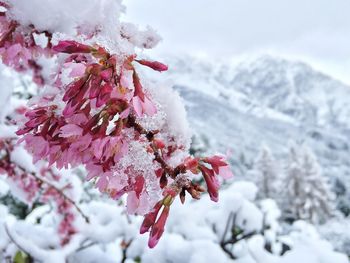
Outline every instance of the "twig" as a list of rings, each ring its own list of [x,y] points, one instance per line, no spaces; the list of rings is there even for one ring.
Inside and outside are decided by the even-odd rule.
[[[91,242],[85,245],[84,245],[83,245],[76,250],[76,252],[78,252],[88,248],[92,246],[97,244],[97,242]],[[84,244],[84,242],[82,243]]]
[[[42,183],[46,184],[50,187],[56,190],[61,196],[75,207],[79,214],[83,217],[86,222],[86,223],[90,223],[90,221],[87,215],[85,215],[83,211],[81,209],[76,203],[76,202],[66,195],[63,191],[53,184],[49,182],[45,179],[38,176],[34,173],[31,173],[32,176],[37,180]]]
[[[54,189],[67,201],[73,205],[79,214],[83,217],[86,222],[86,223],[90,223],[90,221],[87,215],[85,215],[83,211],[81,209],[76,203],[76,202],[69,197],[60,189],[56,186],[45,179],[38,176],[33,172],[29,172],[23,167],[17,164],[15,165],[21,170],[26,173],[28,173],[32,176],[38,181],[42,184],[42,183],[46,184],[50,187]],[[2,158],[4,159],[8,162],[10,162],[10,150],[8,147],[10,146],[6,147],[5,146],[6,155]]]
[[[127,242],[124,240],[123,240],[121,245],[122,247],[122,258],[121,263],[125,263],[127,259],[127,250],[131,244],[132,242],[132,240],[131,240],[128,242]]]
[[[5,230],[8,236],[12,243],[14,243],[19,249],[25,253],[30,256],[30,253],[23,248],[23,247],[19,245],[10,233],[7,223],[3,224],[5,225]]]
[[[166,162],[159,151],[154,145],[153,143],[154,139],[154,136],[159,132],[157,131],[148,131],[138,123],[137,124],[135,116],[131,115],[128,117],[127,124],[129,127],[133,127],[138,133],[145,135],[147,139],[151,145],[152,148],[154,153],[154,160],[158,162],[161,166],[164,171],[173,179],[174,179],[180,174],[186,173],[186,169],[184,165],[182,164],[181,164],[174,168],[170,167]]]

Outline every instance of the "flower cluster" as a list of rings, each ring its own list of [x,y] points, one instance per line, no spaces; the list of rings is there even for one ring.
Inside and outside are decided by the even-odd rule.
[[[25,114],[26,121],[17,132],[26,145],[27,150],[33,154],[34,162],[45,160],[59,168],[70,168],[81,164],[87,169],[87,180],[93,180],[100,191],[116,199],[127,193],[127,212],[146,215],[141,230],[142,234],[150,229],[149,246],[154,248],[162,234],[172,201],[178,195],[183,203],[187,191],[194,199],[199,199],[201,194],[206,189],[192,181],[192,175],[201,173],[204,177],[209,195],[213,201],[218,201],[219,175],[226,179],[232,176],[225,158],[217,155],[209,158],[193,158],[188,155],[188,148],[176,140],[168,126],[155,122],[155,129],[145,128],[143,124],[164,114],[160,101],[154,100],[154,95],[144,84],[138,71],[139,65],[161,72],[169,68],[160,62],[138,59],[136,53],[129,54],[113,52],[88,36],[80,35],[80,39],[89,39],[88,44],[82,43],[75,40],[59,40],[56,45],[51,45],[51,37],[54,32],[44,32],[47,37],[47,47],[40,48],[33,39],[33,33],[43,33],[29,27],[23,28],[15,21],[9,20],[5,12],[1,14],[1,36],[0,47],[4,51],[0,54],[3,61],[17,70],[34,69],[34,78],[40,75],[41,69],[36,62],[39,55],[47,55],[56,61],[57,67],[51,75],[51,79],[45,82],[46,87],[44,92],[34,100]],[[69,222],[72,215],[68,214],[62,224],[62,233],[74,232],[65,222]],[[53,180],[49,175],[43,177]],[[63,202],[59,207],[66,207]],[[162,208],[159,218],[157,216]]]
[[[1,31],[0,40],[0,55],[4,64],[13,68],[17,71],[22,72],[30,69],[33,73],[33,81],[39,85],[44,85],[44,78],[41,73],[42,67],[36,60],[40,55],[47,56],[51,56],[51,45],[50,41],[51,37],[47,31],[41,32],[32,27],[24,28],[19,23],[8,16],[6,11],[0,12],[0,27]],[[41,34],[46,35],[47,37],[47,43],[45,48],[37,44],[34,37]],[[10,8],[7,4],[0,2],[0,6],[6,9]]]
[[[1,155],[0,160],[0,176],[13,185],[21,192],[21,200],[32,207],[34,203],[51,204],[60,216],[59,222],[57,227],[57,231],[61,239],[61,244],[64,245],[68,243],[75,232],[74,222],[76,216],[73,203],[68,196],[72,189],[71,184],[66,184],[59,188],[54,185],[62,183],[62,179],[60,174],[53,171],[53,169],[44,166],[38,171],[31,171],[19,163],[12,160],[13,159],[11,155],[15,147],[17,147],[13,139],[5,138],[0,140],[0,151]]]

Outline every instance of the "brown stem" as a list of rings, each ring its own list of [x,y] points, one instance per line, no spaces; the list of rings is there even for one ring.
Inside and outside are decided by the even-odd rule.
[[[29,256],[30,256],[30,252],[29,254],[28,251],[27,251],[22,247],[18,244],[11,234],[8,228],[8,227],[7,223],[3,224],[5,225],[5,230],[8,236],[12,243],[14,243],[21,251],[25,253]]]
[[[29,173],[32,176],[39,182],[42,184],[45,184],[54,189],[67,201],[73,205],[77,211],[84,219],[86,223],[90,223],[90,221],[87,215],[85,215],[81,209],[76,203],[76,202],[69,197],[60,189],[45,179],[38,176],[33,172],[27,172],[25,168],[20,166],[21,165],[16,164],[17,167],[25,173]],[[8,162],[10,162],[10,148],[9,150],[10,145],[8,143],[7,147],[5,146],[6,155],[2,158],[4,159]]]
[[[128,127],[132,127],[139,133],[145,135],[151,146],[153,150],[154,156],[154,160],[158,162],[161,166],[164,171],[173,179],[175,179],[178,175],[186,172],[186,167],[182,164],[181,164],[174,168],[170,167],[166,162],[159,151],[154,145],[153,143],[154,137],[158,132],[159,131],[148,131],[138,123],[137,124],[135,116],[130,115],[128,118],[127,123]]]
[[[47,179],[41,178],[33,173],[30,174],[35,178],[35,179],[41,183],[43,183],[54,189],[67,201],[73,205],[79,214],[83,217],[86,222],[86,223],[90,223],[90,221],[87,215],[85,215],[83,211],[81,209],[76,203],[76,202],[69,197],[60,189],[51,183],[46,180]]]

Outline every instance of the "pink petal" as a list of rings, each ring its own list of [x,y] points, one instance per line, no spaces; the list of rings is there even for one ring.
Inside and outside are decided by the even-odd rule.
[[[142,103],[141,99],[137,96],[135,97],[133,97],[132,102],[134,109],[138,117],[142,117],[142,112],[143,114],[142,107]]]
[[[227,165],[228,166],[223,166],[219,167],[219,172],[218,174],[225,179],[229,179],[233,177],[233,174],[229,166]]]
[[[155,106],[151,100],[149,100],[145,95],[145,100],[143,104],[143,109],[146,114],[150,116],[155,115],[153,114],[157,113],[157,110]]]
[[[68,124],[62,127],[61,128],[61,137],[65,138],[68,137],[74,136],[78,136],[82,135],[83,129],[77,125],[73,124]]]
[[[127,211],[129,214],[133,214],[135,213],[137,209],[139,204],[139,200],[135,192],[136,191],[132,191],[131,193],[130,191],[127,197]]]

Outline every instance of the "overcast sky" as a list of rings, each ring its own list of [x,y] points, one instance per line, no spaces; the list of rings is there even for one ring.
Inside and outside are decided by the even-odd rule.
[[[309,62],[318,69],[329,73],[350,84],[350,0],[124,0],[127,10],[126,20],[132,21],[142,26],[150,25],[163,37],[163,41],[157,48],[157,52],[164,54],[188,53],[213,58],[229,59],[260,54],[271,53],[293,58],[300,58]]]

